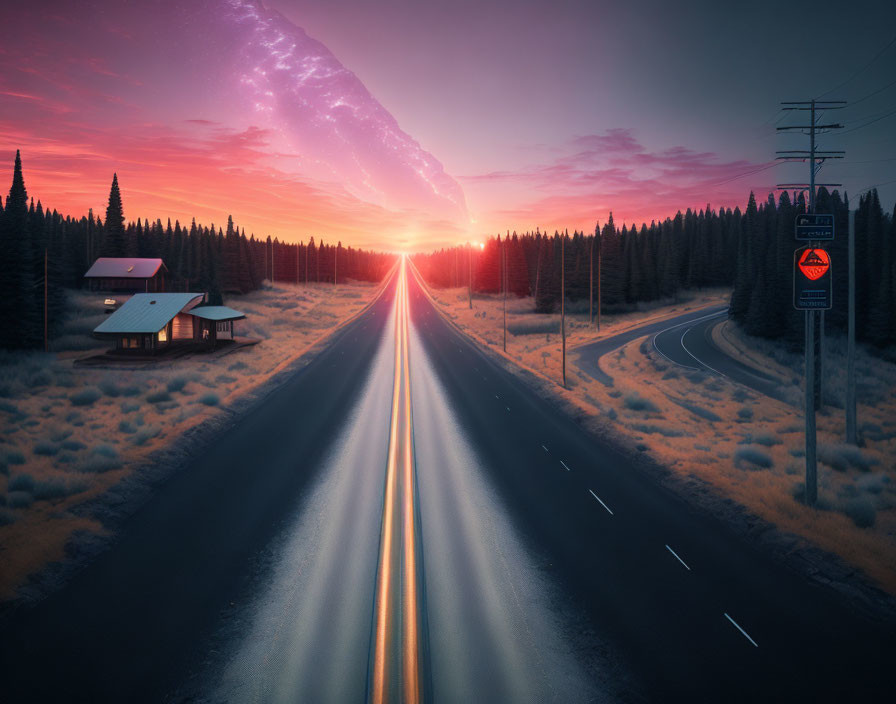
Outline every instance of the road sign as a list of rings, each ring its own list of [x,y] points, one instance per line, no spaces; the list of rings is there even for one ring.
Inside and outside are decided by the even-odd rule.
[[[832,308],[832,279],[830,255],[825,249],[811,247],[798,248],[794,253],[794,307],[799,310],[828,310]]]
[[[799,214],[795,220],[795,239],[801,241],[826,241],[834,239],[834,216],[831,214]]]

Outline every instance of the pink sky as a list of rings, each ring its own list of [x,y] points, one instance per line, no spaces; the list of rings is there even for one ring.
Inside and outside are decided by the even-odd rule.
[[[743,205],[751,188],[763,199],[783,170],[762,167],[774,159],[773,122],[747,132],[737,148],[723,149],[722,115],[741,88],[718,83],[705,105],[694,103],[701,88],[691,80],[695,67],[651,65],[656,81],[646,87],[637,60],[622,61],[613,30],[626,22],[622,9],[593,14],[594,47],[582,48],[576,35],[590,6],[526,5],[512,17],[461,1],[458,10],[386,0],[375,7],[355,1],[323,6],[298,0],[272,0],[274,11],[253,0],[203,0],[144,3],[37,0],[4,16],[0,60],[0,155],[10,167],[16,148],[22,149],[28,193],[65,214],[103,213],[113,171],[118,173],[127,216],[224,223],[229,214],[248,232],[293,241],[315,238],[383,249],[420,250],[472,240],[507,230],[591,229],[612,210],[617,223],[663,219],[679,209]],[[555,33],[572,41],[552,52],[497,51],[483,37],[497,25],[525,43]],[[466,36],[453,17],[458,11],[476,18]],[[662,114],[648,108],[652,92],[663,102]],[[644,27],[647,40],[663,28]]]

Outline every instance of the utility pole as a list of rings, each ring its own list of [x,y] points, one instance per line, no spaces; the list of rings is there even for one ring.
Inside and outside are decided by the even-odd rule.
[[[600,332],[601,322],[601,273],[602,239],[598,225],[596,226],[595,237],[597,241],[597,295],[597,331]]]
[[[300,245],[296,243],[296,273],[295,275],[296,279],[296,283],[297,287],[299,283],[299,276],[300,264],[299,257],[300,249]]]
[[[816,310],[807,310],[805,317],[805,365],[806,385],[805,389],[806,481],[805,500],[808,505],[815,505],[817,498],[816,425],[816,407],[822,403],[823,348],[824,312],[819,319]],[[819,125],[816,118],[817,110],[840,109],[846,106],[846,101],[819,101],[814,99],[809,101],[790,101],[782,103],[784,111],[809,111],[809,124],[778,127],[777,131],[808,130],[810,150],[779,150],[777,160],[786,161],[809,161],[809,184],[778,184],[778,189],[809,188],[809,213],[815,214],[816,185],[835,187],[843,184],[816,184],[816,175],[827,159],[843,158],[844,151],[818,151],[816,141],[817,132],[841,129],[842,125],[835,123]],[[816,357],[816,329],[818,329],[818,353]],[[813,242],[810,246],[818,245]]]
[[[304,283],[307,288],[309,273],[308,246],[303,246],[305,254],[305,264]]]
[[[562,385],[566,389],[566,347],[565,324],[565,245],[566,233],[561,236],[561,331],[562,353]]]
[[[507,240],[506,237],[502,245],[502,277],[503,299],[503,349],[506,354],[507,348],[507,333],[506,315],[507,285],[508,278],[507,269],[507,256],[506,254]]]
[[[337,266],[338,254],[339,244],[338,242],[334,252],[334,289],[337,284]]]
[[[472,246],[469,242],[467,246],[468,250],[468,260],[469,264],[468,273],[468,287],[469,307],[472,311],[473,306],[472,305]]]
[[[848,329],[847,352],[847,386],[846,409],[846,437],[847,443],[857,445],[856,418],[855,358],[855,222],[856,210],[849,210],[848,246]]]
[[[818,151],[816,137],[818,133],[843,128],[841,124],[817,124],[816,113],[822,111],[846,108],[846,101],[825,101],[811,100],[782,102],[782,111],[808,111],[810,118],[808,125],[794,125],[778,127],[777,131],[808,130],[809,142],[809,150],[778,150],[776,159],[780,161],[809,161],[809,184],[778,184],[779,189],[809,189],[809,212],[815,214],[816,186],[839,187],[843,184],[828,183],[822,184],[815,183],[817,174],[827,159],[844,159],[845,152],[841,150],[833,151]],[[816,346],[815,365],[815,385],[812,387],[816,405],[820,407],[823,403],[824,330],[825,311],[806,311],[811,320],[812,344]]]
[[[274,283],[274,243],[272,239],[271,244],[271,280],[272,286]]]
[[[592,326],[594,323],[594,315],[593,306],[594,300],[593,296],[594,284],[594,236],[591,240],[589,252],[589,322]]]
[[[48,343],[48,251],[45,246],[44,269],[44,344],[45,352],[49,352]]]

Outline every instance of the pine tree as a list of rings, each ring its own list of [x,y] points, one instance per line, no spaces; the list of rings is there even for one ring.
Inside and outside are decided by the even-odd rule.
[[[128,246],[125,232],[123,208],[116,172],[113,177],[105,219],[105,237],[103,245],[103,255],[109,257],[123,257],[128,256],[127,252]]]

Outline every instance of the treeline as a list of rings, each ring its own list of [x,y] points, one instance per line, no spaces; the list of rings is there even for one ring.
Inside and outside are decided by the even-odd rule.
[[[794,222],[797,215],[807,211],[805,199],[799,196],[794,202],[785,191],[776,202],[772,196],[758,206],[752,194],[744,216],[742,236],[738,245],[737,267],[729,315],[741,324],[749,334],[770,338],[783,338],[795,342],[802,341],[804,332],[804,313],[793,309],[793,255],[798,243],[794,241]],[[892,215],[883,212],[877,191],[873,190],[860,198],[856,211],[855,234],[856,335],[858,339],[882,346],[896,342],[896,225]],[[836,192],[820,188],[816,197],[815,212],[833,214],[835,221],[835,240],[824,244],[831,256],[833,308],[825,313],[825,328],[846,331],[848,311],[848,231],[849,203]]]
[[[683,289],[730,285],[735,274],[735,259],[743,218],[739,209],[714,211],[709,206],[699,211],[688,210],[660,223],[617,228],[611,213],[607,222],[593,234],[578,232],[548,235],[539,231],[488,239],[483,249],[459,247],[414,257],[415,263],[430,283],[438,287],[467,286],[472,258],[472,290],[484,293],[501,291],[502,261],[506,261],[508,291],[518,296],[534,296],[536,312],[551,312],[560,305],[561,267],[565,271],[566,300],[588,299],[593,259],[595,303],[597,299],[597,272],[600,268],[600,307],[605,313],[623,309],[636,303],[665,299],[674,300]]]
[[[46,265],[48,336],[52,340],[64,318],[65,288],[82,288],[84,274],[98,256],[162,258],[169,272],[167,290],[207,292],[211,303],[221,303],[223,293],[247,293],[259,288],[263,279],[293,283],[355,280],[380,281],[394,261],[393,255],[319,243],[312,238],[305,244],[288,244],[275,239],[259,239],[236,227],[230,217],[226,228],[198,225],[194,219],[190,226],[138,219],[126,224],[117,176],[113,177],[105,220],[92,214],[77,219],[44,209],[40,201],[28,200],[20,156],[17,151],[12,184],[4,206],[0,197],[0,348],[39,348],[44,343],[44,270]]]

